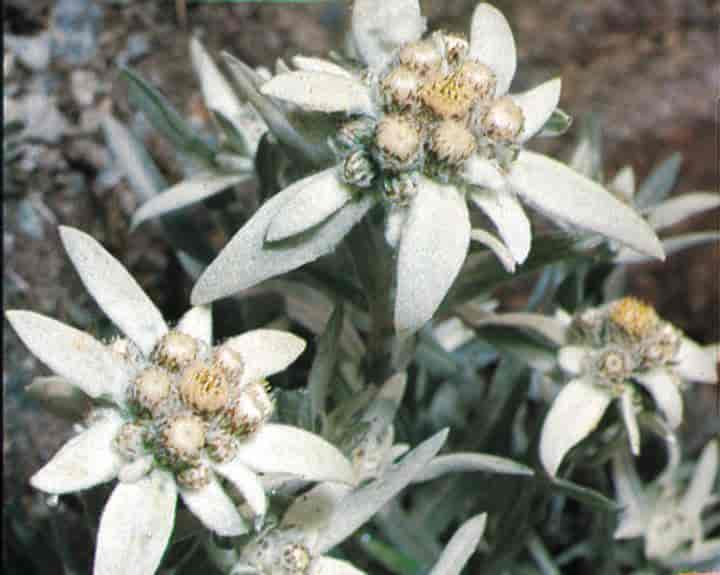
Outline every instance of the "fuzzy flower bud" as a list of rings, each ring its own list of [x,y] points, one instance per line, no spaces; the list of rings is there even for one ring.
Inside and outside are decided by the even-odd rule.
[[[204,421],[199,417],[194,415],[181,415],[169,419],[165,424],[161,432],[163,446],[172,459],[185,462],[191,462],[197,460],[205,443],[205,435],[206,433]]]
[[[438,124],[434,129],[429,140],[431,149],[436,158],[443,162],[455,165],[459,164],[466,160],[472,155],[476,148],[476,143],[475,138],[463,123],[452,120],[447,120]]]
[[[156,367],[150,367],[140,373],[131,385],[129,389],[131,401],[140,407],[149,411],[155,410],[171,394],[172,383],[170,378],[164,370]]]
[[[152,359],[161,366],[172,371],[178,371],[189,365],[198,356],[199,348],[197,341],[192,337],[184,333],[176,331],[170,331],[162,337],[152,354]]]
[[[597,358],[595,368],[598,374],[602,379],[614,382],[620,382],[629,377],[632,372],[633,368],[632,362],[626,353],[619,349],[613,349],[602,352]]]
[[[228,461],[234,457],[237,451],[238,446],[237,441],[232,435],[221,429],[214,428],[209,431],[206,437],[206,451],[213,460],[220,463]]]
[[[342,180],[349,185],[365,188],[371,187],[372,183],[375,178],[375,167],[371,158],[368,153],[360,149],[349,154],[343,162],[341,176]]]
[[[128,423],[123,424],[113,441],[114,448],[126,459],[133,460],[143,455],[145,451],[143,438],[144,432],[143,426],[135,423]]]
[[[241,354],[226,345],[222,345],[215,352],[213,367],[222,371],[227,379],[231,386],[239,383],[241,377],[244,369],[244,363]]]
[[[399,66],[392,70],[382,81],[381,86],[385,100],[389,104],[397,106],[403,110],[413,105],[416,101],[421,82],[420,78],[416,72],[405,66]]]
[[[341,150],[348,151],[360,146],[364,146],[371,142],[375,134],[376,124],[374,119],[366,117],[362,117],[344,123],[339,129],[335,139]]]
[[[461,61],[467,56],[469,49],[469,44],[467,40],[461,36],[439,32],[433,33],[433,39],[440,48],[446,59],[449,64],[454,65]]]
[[[486,109],[480,112],[480,118],[479,127],[484,134],[493,140],[504,142],[513,142],[523,129],[524,121],[524,116],[522,110],[509,96],[505,96],[496,100]]]
[[[197,490],[209,484],[211,477],[209,467],[203,464],[190,467],[177,474],[176,478],[178,483],[185,488]]]
[[[256,432],[271,416],[274,408],[273,400],[268,390],[268,382],[262,381],[251,383],[242,388],[238,396],[226,411],[225,424],[234,435],[248,435]]]
[[[418,128],[412,120],[403,116],[395,115],[388,115],[383,118],[377,126],[376,137],[376,147],[377,159],[383,169],[390,171],[402,171],[409,168],[418,158],[421,148],[421,136]]]
[[[474,90],[477,99],[488,99],[495,93],[496,85],[496,77],[493,71],[487,66],[480,62],[472,60],[466,60],[460,67],[458,73]]]
[[[230,388],[225,372],[217,366],[209,366],[202,362],[196,361],[183,372],[180,383],[179,388],[181,398],[187,406],[198,412],[207,413],[216,412],[225,406],[229,398]]]
[[[442,56],[432,41],[419,41],[403,46],[399,53],[399,60],[402,65],[421,74],[426,74],[440,69],[442,62]]]
[[[385,180],[383,188],[385,198],[391,202],[398,205],[407,205],[417,193],[417,184],[414,177],[411,174],[403,173]]]

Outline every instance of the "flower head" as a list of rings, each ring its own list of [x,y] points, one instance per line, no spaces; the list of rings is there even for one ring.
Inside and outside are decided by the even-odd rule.
[[[268,504],[258,473],[288,473],[309,480],[352,482],[355,478],[351,465],[339,451],[319,437],[300,429],[268,422],[274,406],[264,378],[286,368],[304,350],[305,341],[287,332],[258,329],[230,339],[217,346],[212,345],[212,317],[208,307],[196,307],[187,312],[174,329],[169,329],[162,316],[125,269],[90,236],[70,228],[60,228],[61,240],[87,288],[127,337],[106,345],[89,335],[44,316],[24,311],[9,311],[6,316],[25,344],[66,382],[79,388],[94,405],[81,431],[30,479],[33,486],[48,493],[60,494],[83,490],[118,477],[119,481],[102,516],[95,561],[95,573],[106,573],[108,564],[132,565],[133,573],[152,574],[158,566],[172,529],[177,494],[209,529],[223,536],[240,535],[252,528],[230,496],[220,485],[226,479],[240,493],[256,519],[261,522]]]
[[[573,378],[560,391],[554,401],[543,426],[540,444],[541,458],[548,472],[555,474],[567,452],[596,428],[610,403],[617,400],[632,452],[638,455],[640,448],[640,432],[636,416],[644,409],[643,394],[648,393],[657,409],[671,428],[679,426],[683,419],[682,385],[684,380],[717,383],[714,354],[709,350],[705,350],[686,337],[671,324],[661,319],[651,306],[635,298],[628,297],[578,313],[565,324],[557,359],[561,368]]]
[[[560,79],[552,80],[522,94],[507,94],[516,68],[516,50],[512,30],[502,14],[489,4],[480,3],[473,14],[469,40],[443,32],[428,33],[417,0],[357,0],[353,6],[352,39],[366,70],[349,70],[319,59],[297,60],[300,69],[279,74],[260,86],[261,93],[313,113],[346,114],[334,140],[336,165],[292,184],[260,209],[203,274],[193,290],[193,302],[203,303],[249,287],[269,277],[297,268],[330,251],[377,202],[387,207],[386,236],[397,249],[397,284],[394,319],[397,331],[406,335],[415,332],[432,317],[461,269],[472,237],[494,250],[511,271],[529,255],[531,227],[519,198],[543,210],[547,215],[621,241],[645,253],[662,258],[662,250],[655,236],[641,218],[598,185],[549,158],[522,149],[525,143],[540,131],[556,109],[560,94]],[[467,202],[485,212],[496,228],[499,237],[482,229],[473,234]],[[412,197],[394,192],[412,181]]]

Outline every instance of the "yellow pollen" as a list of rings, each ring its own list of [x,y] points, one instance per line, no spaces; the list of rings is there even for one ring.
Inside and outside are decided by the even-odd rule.
[[[610,315],[610,319],[627,333],[635,337],[641,338],[650,334],[657,326],[659,318],[655,310],[649,305],[634,297],[626,297],[614,303],[611,308]]]
[[[215,366],[210,367],[201,362],[195,362],[184,371],[180,385],[180,394],[184,403],[195,410],[201,412],[214,412],[224,407],[229,399],[229,386],[228,381],[223,370]]]
[[[460,73],[454,73],[426,83],[420,91],[420,98],[423,104],[435,115],[443,119],[458,119],[466,117],[470,111],[475,99],[475,93],[472,87]]]

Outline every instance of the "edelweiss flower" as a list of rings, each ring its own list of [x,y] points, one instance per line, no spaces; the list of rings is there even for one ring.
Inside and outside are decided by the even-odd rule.
[[[262,533],[241,549],[236,561],[228,571],[232,575],[250,574],[263,575],[357,575],[364,573],[346,562],[323,555],[341,543],[414,479],[429,463],[442,446],[448,431],[442,431],[421,444],[402,459],[383,472],[382,477],[359,488],[338,494],[317,488],[297,498],[285,513],[279,524]],[[433,575],[457,575],[474,551],[484,530],[486,518],[484,514],[470,519],[456,532],[432,571]]]
[[[576,315],[567,327],[563,345],[558,354],[558,365],[575,378],[561,389],[544,422],[540,442],[540,456],[545,468],[554,476],[566,453],[594,430],[611,402],[618,399],[633,454],[639,453],[640,441],[637,414],[642,408],[642,400],[634,384],[638,383],[648,392],[670,426],[675,429],[683,420],[683,407],[681,389],[683,380],[717,384],[716,355],[683,336],[679,330],[659,317],[653,308],[632,297],[627,297],[598,308],[590,309]]]
[[[645,553],[648,558],[657,560],[669,567],[678,567],[710,562],[716,567],[720,558],[720,539],[705,540],[702,516],[703,510],[718,500],[715,485],[718,467],[718,443],[716,439],[706,445],[695,468],[692,479],[681,497],[679,483],[671,477],[671,482],[656,480],[653,484],[643,487],[632,463],[626,452],[616,455],[613,461],[613,475],[619,503],[626,507],[614,535],[616,539],[645,538]]]
[[[338,164],[294,183],[268,201],[236,235],[195,285],[193,301],[201,304],[249,287],[270,277],[298,267],[328,253],[377,202],[386,205],[386,239],[398,249],[395,327],[401,333],[413,333],[430,319],[460,271],[472,238],[492,248],[510,271],[528,257],[531,238],[530,224],[517,195],[549,215],[617,240],[653,257],[664,257],[658,239],[641,218],[597,184],[545,156],[522,150],[522,146],[541,130],[556,108],[561,90],[558,78],[522,94],[507,95],[516,66],[516,51],[511,29],[502,14],[489,4],[478,4],[472,19],[470,40],[439,32],[423,37],[425,26],[417,0],[357,0],[353,9],[353,40],[367,70],[348,70],[331,62],[310,58],[295,59],[296,70],[275,76],[261,87],[261,93],[313,112],[347,115],[333,142]],[[466,200],[479,207],[493,221],[501,238],[481,229],[472,230]]]
[[[95,574],[126,572],[153,574],[158,566],[172,531],[178,493],[188,508],[211,530],[226,537],[243,534],[251,528],[221,484],[225,480],[241,494],[259,522],[266,513],[266,496],[258,473],[289,473],[311,481],[354,481],[353,468],[340,452],[318,436],[297,428],[267,422],[274,408],[265,378],[288,367],[304,349],[304,341],[289,333],[265,329],[252,331],[213,346],[210,308],[199,307],[189,310],[174,329],[169,329],[162,316],[124,267],[88,235],[70,228],[60,228],[61,239],[86,288],[127,337],[106,345],[85,333],[33,312],[7,311],[9,321],[29,349],[65,381],[77,387],[95,404],[82,431],[68,442],[51,461],[30,479],[33,486],[48,493],[62,494],[85,489],[119,478],[101,518],[95,561]]]

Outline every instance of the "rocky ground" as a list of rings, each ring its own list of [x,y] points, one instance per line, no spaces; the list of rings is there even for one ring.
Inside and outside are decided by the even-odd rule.
[[[98,128],[99,119],[109,111],[136,127],[144,125],[127,104],[126,89],[118,79],[120,65],[130,65],[155,85],[184,113],[199,123],[208,120],[190,66],[187,45],[188,33],[197,33],[211,50],[225,49],[252,65],[272,65],[275,59],[299,53],[319,55],[341,46],[348,9],[344,2],[286,6],[235,5],[189,6],[183,28],[171,0],[7,0],[4,5],[4,115],[25,121],[25,142],[19,159],[5,170],[3,307],[32,309],[99,333],[107,326],[64,256],[57,235],[57,224],[72,225],[91,233],[123,261],[155,301],[172,316],[181,310],[189,288],[164,240],[148,226],[130,234],[128,224],[137,200],[113,165]],[[579,119],[592,111],[603,119],[607,172],[611,174],[630,163],[640,177],[676,150],[685,158],[675,193],[714,189],[718,180],[716,105],[720,76],[717,48],[720,2],[705,0],[597,0],[593,2],[549,0],[496,2],[506,12],[515,32],[521,61],[515,89],[522,89],[554,75],[563,76],[562,107]],[[21,514],[42,514],[39,496],[27,487],[28,476],[42,464],[71,433],[70,425],[35,408],[20,392],[33,376],[47,373],[27,352],[5,323],[3,327],[4,463],[4,504]],[[705,344],[720,339],[720,247],[695,248],[665,263],[640,266],[632,270],[631,291],[655,303],[662,314]],[[464,32],[475,0],[429,1],[422,2],[431,26]],[[696,395],[691,426],[700,430],[696,444],[711,429],[720,430],[719,419],[712,394]],[[171,181],[178,176],[168,144],[145,129],[146,143]],[[720,214],[717,210],[678,226],[677,232],[718,229]],[[566,155],[573,140],[572,132],[552,150]],[[16,543],[3,546],[5,557],[12,556],[23,537],[16,534]],[[4,522],[13,521],[10,513],[3,513]]]

